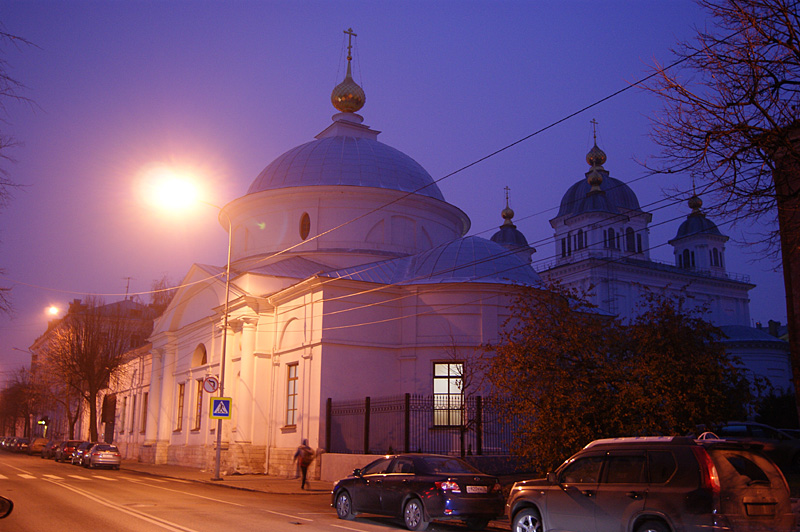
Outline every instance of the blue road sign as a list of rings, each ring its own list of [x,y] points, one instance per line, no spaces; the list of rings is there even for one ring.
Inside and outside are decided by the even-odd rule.
[[[211,397],[210,418],[213,419],[231,419],[232,399],[228,397]]]

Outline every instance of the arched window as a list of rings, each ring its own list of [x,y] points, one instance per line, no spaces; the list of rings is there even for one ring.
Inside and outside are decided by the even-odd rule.
[[[585,243],[584,239],[585,237],[584,233],[582,229],[579,229],[577,233],[577,249],[579,250],[584,248],[585,247]]]
[[[688,249],[683,250],[683,265],[682,267],[687,269],[690,268],[690,253]]]
[[[208,364],[207,356],[207,352],[205,346],[201,342],[195,349],[192,358],[192,367],[196,367],[201,366]]]
[[[561,240],[561,254],[562,258],[567,256],[567,248],[566,241],[563,237]]]
[[[613,228],[609,228],[607,232],[608,234],[608,247],[614,249],[619,249],[619,244],[616,233]]]
[[[637,239],[637,253],[642,253],[642,237],[641,233],[636,235]]]
[[[713,266],[719,267],[720,265],[720,254],[717,248],[713,248],[713,260],[712,262]]]
[[[626,230],[626,251],[631,252],[635,252],[635,236],[634,232],[632,228],[628,227]]]

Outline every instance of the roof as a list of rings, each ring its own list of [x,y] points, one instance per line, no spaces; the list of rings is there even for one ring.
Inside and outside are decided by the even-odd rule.
[[[693,212],[688,215],[686,220],[681,223],[674,240],[697,234],[709,234],[722,236],[716,224],[705,216],[702,212]]]
[[[516,255],[497,243],[475,236],[469,236],[452,241],[419,254],[325,273],[324,276],[387,284],[412,285],[416,284],[477,282],[482,283],[516,284],[534,286],[541,284],[541,279],[531,266]]]

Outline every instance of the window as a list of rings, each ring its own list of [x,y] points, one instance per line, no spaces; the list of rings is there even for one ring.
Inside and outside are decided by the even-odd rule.
[[[132,416],[130,428],[130,432],[133,433],[135,429],[135,425],[136,403],[136,397],[134,394],[132,401],[132,405],[131,414]]]
[[[636,237],[637,249],[637,253],[642,253],[642,236],[641,234],[637,234]]]
[[[178,432],[182,430],[182,425],[184,409],[184,405],[185,383],[180,383],[178,386],[177,399],[176,416],[176,420],[175,431]]]
[[[686,269],[690,269],[690,253],[688,249],[685,249],[682,254],[682,267]]]
[[[717,248],[713,248],[713,256],[712,265],[718,267],[721,265],[720,260],[720,254]]]
[[[300,236],[302,240],[306,240],[309,235],[310,231],[310,218],[308,213],[303,213],[300,220],[300,224],[299,228]]]
[[[146,432],[147,416],[148,402],[149,396],[149,392],[143,392],[142,406],[141,423],[140,430],[141,434]]]
[[[562,238],[561,241],[561,254],[562,258],[567,256],[566,245],[566,239]]]
[[[635,249],[636,243],[635,238],[635,234],[632,228],[628,227],[625,234],[626,240],[626,251],[630,252],[634,252],[637,250]]]
[[[643,453],[636,455],[612,455],[608,457],[605,476],[605,482],[609,484],[637,484],[646,482],[644,474],[645,468],[645,457]]]
[[[675,459],[671,452],[665,451],[648,451],[648,461],[649,481],[653,484],[662,484],[667,482],[673,475],[677,468]]]
[[[462,424],[463,391],[463,363],[434,363],[433,387],[434,397],[434,426],[458,426]]]
[[[577,250],[583,249],[585,246],[585,235],[582,229],[579,229],[577,233],[577,247],[576,245]]]
[[[202,417],[203,389],[203,378],[198,378],[200,379],[196,379],[196,387],[197,385],[196,398],[193,431],[199,431],[201,427]]]
[[[604,240],[605,244],[605,247],[612,249],[619,249],[619,243],[618,236],[613,228],[610,228],[606,231]]]
[[[292,426],[296,425],[297,402],[298,388],[297,390],[298,380],[298,364],[293,364],[287,365],[287,382],[286,417],[286,426]]]
[[[381,458],[370,464],[364,467],[361,471],[362,475],[383,474],[388,473],[389,467],[393,459],[394,458]]]
[[[561,482],[566,484],[581,483],[590,483],[595,484],[599,482],[599,475],[603,460],[603,456],[590,456],[576,459],[563,470],[561,474]]]
[[[128,397],[123,397],[122,406],[119,421],[119,431],[121,435],[124,431],[125,423],[126,420],[127,404]]]

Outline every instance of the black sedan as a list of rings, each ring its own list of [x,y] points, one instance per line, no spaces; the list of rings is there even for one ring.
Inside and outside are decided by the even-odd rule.
[[[360,512],[402,517],[407,529],[421,531],[426,529],[432,519],[461,520],[472,530],[483,530],[491,520],[503,515],[505,502],[497,478],[483,473],[458,458],[439,455],[405,454],[381,457],[361,469],[354,470],[353,474],[335,483],[332,494],[332,503],[340,519],[352,519]]]

